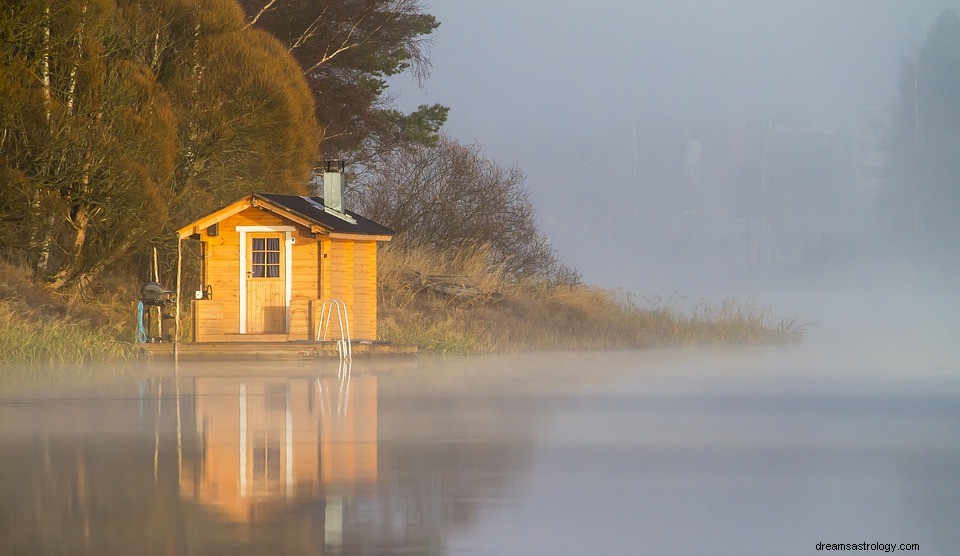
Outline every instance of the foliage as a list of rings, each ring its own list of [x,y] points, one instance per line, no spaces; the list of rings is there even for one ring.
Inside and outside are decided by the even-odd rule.
[[[224,19],[208,22],[210,15],[175,5],[164,19],[172,30],[168,42],[180,44],[178,60],[171,60],[169,70],[161,68],[161,74],[169,72],[168,85],[174,95],[180,123],[178,137],[180,146],[173,188],[176,225],[181,225],[253,190],[297,194],[305,193],[317,147],[319,135],[315,123],[312,97],[294,61],[279,42],[267,33],[245,27],[242,13],[231,1],[229,9],[220,14]],[[197,34],[194,29],[209,30]]]
[[[439,25],[435,17],[425,13],[420,0],[240,0],[250,24],[273,34],[287,47],[299,63],[316,100],[317,118],[324,130],[323,149],[330,155],[351,152],[358,156],[366,156],[387,150],[401,144],[429,144],[435,142],[437,132],[447,117],[447,108],[439,105],[422,106],[410,114],[404,114],[390,107],[387,93],[387,78],[408,70],[418,79],[424,79],[429,72],[429,36]]]
[[[0,85],[5,91],[0,109],[4,115],[0,160],[6,180],[1,194],[3,213],[23,215],[5,230],[5,243],[32,253],[40,270],[58,287],[91,272],[93,265],[125,253],[140,238],[156,234],[166,215],[158,191],[170,174],[173,140],[169,100],[159,89],[148,71],[115,54],[112,20],[117,11],[107,2],[61,3],[23,2],[5,7],[6,29],[3,39],[3,62],[0,66]],[[154,212],[158,218],[137,222],[143,212]]]
[[[358,176],[349,194],[351,203],[358,211],[398,232],[395,244],[405,248],[426,247],[439,251],[455,251],[473,245],[483,245],[490,264],[501,267],[511,276],[537,276],[565,281],[577,281],[576,274],[560,264],[554,251],[537,228],[534,208],[523,185],[525,177],[518,167],[503,168],[485,156],[476,145],[464,146],[443,136],[435,146],[414,145],[395,150],[367,163]]]
[[[155,2],[91,0],[27,0],[3,5],[0,30],[0,239],[8,255],[25,259],[55,288],[87,284],[112,265],[120,264],[198,214],[215,208],[252,189],[291,192],[305,191],[318,136],[309,89],[299,76],[298,66],[281,45],[266,33],[246,28],[241,9],[231,0],[159,0]]]
[[[920,52],[905,62],[901,75],[900,94],[891,142],[891,156],[888,168],[888,182],[884,195],[882,208],[895,233],[910,237],[919,244],[955,252],[953,243],[960,233],[960,105],[957,101],[960,96],[960,19],[951,11],[945,10],[932,27]]]

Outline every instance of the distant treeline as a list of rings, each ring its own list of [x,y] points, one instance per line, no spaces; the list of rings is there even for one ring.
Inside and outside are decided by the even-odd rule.
[[[907,239],[910,245],[926,247],[938,255],[947,254],[960,263],[957,239],[960,235],[960,19],[951,10],[945,10],[932,26],[921,49],[904,60],[900,78],[899,97],[890,134],[886,181],[880,209],[894,235]]]

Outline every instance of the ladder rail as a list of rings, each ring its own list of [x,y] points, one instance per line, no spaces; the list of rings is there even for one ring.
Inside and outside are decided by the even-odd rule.
[[[319,322],[320,325],[317,330],[316,341],[326,341],[328,336],[333,315],[335,309],[340,333],[337,342],[338,351],[341,359],[352,359],[352,342],[350,337],[349,320],[349,316],[346,304],[342,300],[334,299],[326,299],[322,301]]]

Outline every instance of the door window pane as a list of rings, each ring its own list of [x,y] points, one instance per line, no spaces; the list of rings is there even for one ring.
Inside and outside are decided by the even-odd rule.
[[[259,278],[278,278],[280,275],[280,242],[279,238],[252,238],[251,249],[251,271],[252,277]]]

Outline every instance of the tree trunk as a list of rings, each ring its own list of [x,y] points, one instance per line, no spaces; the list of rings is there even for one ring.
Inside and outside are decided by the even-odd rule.
[[[49,2],[44,7],[43,38],[41,60],[41,77],[43,93],[46,111],[46,118],[49,123],[51,116],[51,104],[52,100],[51,91],[50,59],[51,39],[50,21],[51,17]]]
[[[137,239],[129,237],[114,247],[110,255],[99,258],[96,262],[85,268],[77,268],[74,272],[61,287],[71,285],[75,285],[82,289],[87,287],[105,268],[114,262],[122,255],[128,253]]]
[[[54,289],[59,289],[72,281],[74,276],[82,270],[85,260],[83,253],[89,228],[91,215],[89,207],[79,201],[75,206],[70,215],[70,220],[75,232],[72,244],[67,250],[67,256],[63,266],[53,275],[51,285]],[[80,199],[86,197],[89,192],[90,173],[92,165],[92,150],[88,149],[85,154],[79,194]],[[97,116],[98,120],[102,117],[102,113]]]
[[[81,273],[84,260],[82,253],[87,237],[87,232],[89,228],[90,220],[88,211],[82,207],[77,209],[72,221],[73,226],[76,231],[74,238],[71,245],[68,249],[68,254],[67,259],[58,271],[53,276],[49,286],[55,289],[59,289],[72,282],[75,276]]]
[[[85,22],[82,16],[78,28],[77,43],[77,58],[72,67],[70,72],[67,95],[67,109],[69,114],[73,116],[75,104],[75,93],[77,82],[77,77],[79,66],[83,53],[83,39]],[[82,6],[81,15],[85,17],[88,7],[86,3]]]
[[[51,16],[49,2],[44,7],[42,53],[41,51],[40,74],[44,102],[46,121],[50,122],[52,109],[51,80],[50,70],[51,28]],[[48,272],[52,229],[44,232],[39,225],[31,234],[31,247],[37,249],[37,255],[35,271],[40,274]],[[32,208],[35,214],[40,214],[42,192],[38,189],[32,193]]]
[[[30,244],[31,248],[36,250],[37,256],[34,269],[38,274],[46,274],[49,270],[50,249],[53,242],[53,227],[55,220],[51,217],[41,216],[40,221],[47,223],[46,227],[38,224],[31,233],[31,240]],[[31,193],[32,199],[31,207],[34,214],[41,215],[43,192],[38,188]]]

